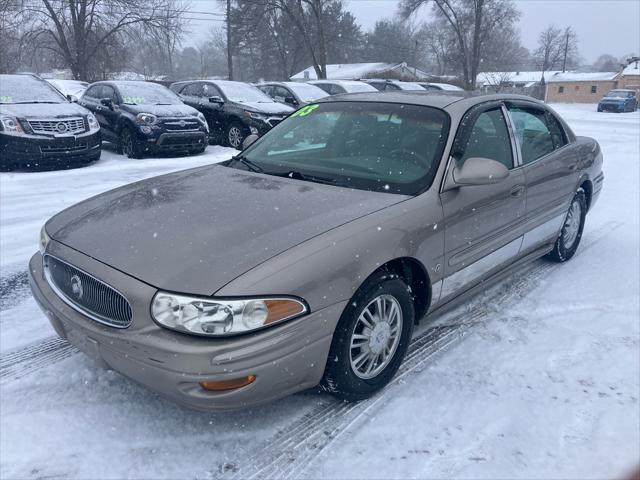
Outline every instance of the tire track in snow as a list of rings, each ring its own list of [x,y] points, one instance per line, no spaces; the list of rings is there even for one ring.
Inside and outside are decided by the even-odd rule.
[[[4,383],[21,378],[33,372],[69,357],[78,352],[78,350],[66,341],[57,337],[50,337],[44,340],[35,342],[28,345],[5,354],[0,357],[0,383]]]
[[[367,415],[375,405],[388,399],[388,394],[406,377],[419,369],[433,357],[461,340],[481,324],[485,324],[500,307],[523,298],[550,273],[562,264],[543,262],[524,267],[493,287],[496,291],[488,295],[481,295],[472,302],[469,309],[445,321],[443,325],[432,327],[413,338],[404,361],[393,380],[382,392],[367,400],[356,403],[348,403],[336,399],[317,407],[276,434],[258,454],[248,457],[247,461],[230,463],[221,466],[218,478],[228,479],[263,478],[300,478],[310,465],[320,457],[326,448],[353,425]],[[584,236],[582,247],[578,252],[580,256],[623,224],[619,222],[609,222]]]
[[[22,300],[30,295],[28,272],[25,270],[0,278],[0,311],[6,310],[20,303]]]

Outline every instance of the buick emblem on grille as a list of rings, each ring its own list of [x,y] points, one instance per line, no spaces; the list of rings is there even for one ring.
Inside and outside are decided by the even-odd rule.
[[[75,296],[77,300],[81,300],[83,296],[83,288],[81,280],[79,276],[77,275],[73,275],[70,280],[72,292],[74,296]]]
[[[62,132],[60,133],[67,131],[67,126],[65,123],[61,122],[59,122],[56,126],[56,130],[57,128],[58,132]]]
[[[186,126],[186,122],[184,120],[180,120],[179,125],[180,127],[184,128]]]

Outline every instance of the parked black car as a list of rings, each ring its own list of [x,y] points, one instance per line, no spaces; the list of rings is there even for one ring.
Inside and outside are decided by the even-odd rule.
[[[327,92],[316,86],[308,83],[296,82],[268,82],[256,85],[261,91],[277,102],[288,105],[295,108],[305,105],[328,96]]]
[[[30,74],[19,74],[15,75],[0,75],[0,168],[7,171],[16,168],[46,169],[67,168],[88,164],[99,159],[101,152],[100,128],[93,114],[65,97],[51,85],[38,77]]]
[[[215,80],[187,81],[174,83],[170,87],[187,104],[197,109],[204,114],[210,128],[212,141],[230,146],[234,148],[240,148],[244,139],[251,134],[261,136],[285,118],[294,108],[275,102],[254,86],[242,82]]]
[[[119,152],[123,153],[130,158],[139,158],[148,153],[181,152],[193,154],[203,152],[208,144],[208,127],[204,116],[196,110],[186,105],[168,88],[154,83],[141,81],[107,81],[91,84],[81,97],[80,104],[94,112],[102,130],[103,139],[116,144]]]
[[[608,92],[600,101],[596,110],[599,112],[607,111],[620,113],[625,112],[635,112],[638,108],[638,102],[636,90],[624,89],[616,89]]]

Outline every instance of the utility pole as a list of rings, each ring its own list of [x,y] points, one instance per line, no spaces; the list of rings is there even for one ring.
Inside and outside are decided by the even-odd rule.
[[[226,21],[227,53],[228,79],[233,81],[233,72],[232,49],[232,45],[231,38],[232,40],[231,29],[231,0],[226,0]]]
[[[567,29],[565,35],[565,44],[564,48],[563,65],[563,70],[562,68],[563,74],[566,70],[566,66],[568,50],[569,42],[569,38],[570,32],[568,28]]]

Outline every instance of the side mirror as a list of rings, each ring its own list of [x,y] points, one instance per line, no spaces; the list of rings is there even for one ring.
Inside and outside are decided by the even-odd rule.
[[[242,149],[244,150],[246,149],[254,143],[259,138],[258,135],[252,134],[245,138],[242,145]]]
[[[293,105],[297,105],[298,103],[296,99],[292,96],[287,96],[286,98],[285,96],[284,102],[287,104]]]
[[[497,161],[491,159],[479,157],[474,157],[466,160],[461,168],[455,167],[453,171],[453,180],[456,185],[463,186],[470,186],[487,185],[499,183],[509,176],[509,171],[505,165]]]
[[[101,105],[102,105],[110,109],[114,108],[113,107],[113,103],[111,99],[109,98],[102,98],[100,101]]]
[[[224,102],[224,100],[219,96],[213,96],[208,98],[209,102],[212,103],[223,104]]]
[[[69,101],[73,103],[78,103],[78,98],[74,95],[67,94],[66,96]]]

